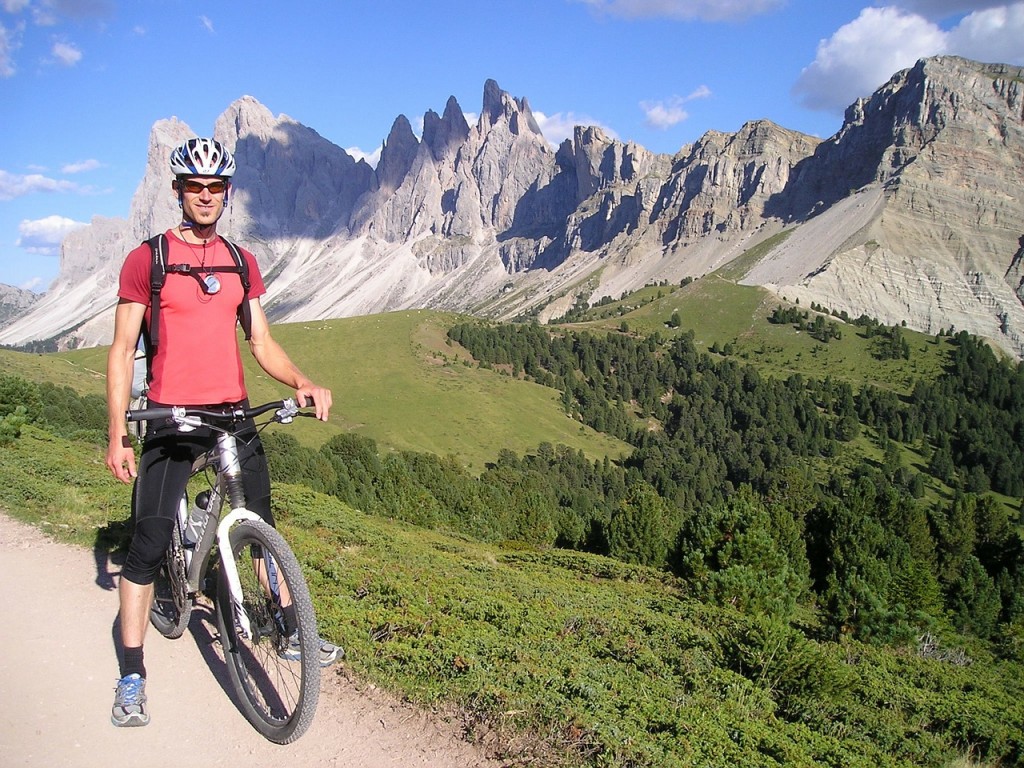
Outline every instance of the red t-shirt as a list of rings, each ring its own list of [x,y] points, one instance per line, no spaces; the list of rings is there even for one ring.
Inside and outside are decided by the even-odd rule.
[[[192,274],[168,272],[160,294],[159,343],[152,364],[152,378],[149,394],[150,400],[169,405],[209,405],[239,401],[246,396],[241,358],[236,329],[238,308],[244,293],[238,272],[215,272],[222,288],[216,294],[208,294]],[[122,299],[146,305],[145,321],[147,328],[150,321],[150,273],[152,257],[150,247],[145,243],[129,253],[120,273],[118,296]],[[188,264],[202,272],[202,266],[234,266],[234,261],[228,249],[219,238],[205,247],[191,245],[180,239],[174,230],[168,230],[167,264]],[[248,264],[251,299],[262,296],[266,291],[256,260],[250,252],[242,250]]]

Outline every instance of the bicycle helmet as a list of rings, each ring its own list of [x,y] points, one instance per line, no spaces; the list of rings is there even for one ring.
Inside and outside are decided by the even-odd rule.
[[[231,177],[235,171],[235,163],[231,153],[216,140],[207,138],[192,138],[171,152],[170,167],[175,176],[216,176],[226,178]]]

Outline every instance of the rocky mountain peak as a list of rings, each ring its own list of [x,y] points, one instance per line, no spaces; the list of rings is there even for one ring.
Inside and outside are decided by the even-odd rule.
[[[426,111],[421,140],[403,115],[393,121],[376,170],[289,117],[276,115],[248,95],[232,103],[216,123],[215,134],[234,149],[239,166],[223,230],[255,251],[269,283],[264,303],[273,320],[304,320],[424,306],[504,317],[560,317],[584,290],[592,302],[649,284],[708,274],[767,242],[741,282],[765,287],[782,297],[931,332],[954,326],[992,339],[1024,358],[1024,202],[1019,190],[1024,171],[1024,69],[939,56],[897,74],[872,96],[851,106],[841,131],[825,141],[761,120],[751,120],[734,133],[713,130],[671,155],[656,154],[591,126],[579,126],[556,151],[544,140],[526,98],[513,98],[492,80],[485,82],[480,119],[470,127],[458,102],[449,97],[442,114]],[[126,221],[100,219],[68,236],[62,246],[62,272],[52,289],[17,320],[0,328],[0,344],[54,337],[69,346],[107,340],[119,257],[149,234],[173,225],[179,214],[171,189],[166,156],[193,131],[174,118],[153,125],[146,170]],[[787,238],[767,240],[785,229]]]
[[[217,119],[214,131],[215,135],[222,137],[233,147],[239,136],[255,137],[267,141],[280,122],[296,122],[283,115],[276,119],[271,111],[252,96],[245,95],[231,103],[222,115]]]
[[[448,100],[443,115],[439,118],[434,110],[429,110],[424,114],[423,137],[422,142],[430,148],[433,157],[437,162],[451,156],[456,149],[465,141],[469,134],[469,126],[464,114],[455,97],[451,96]]]
[[[525,131],[542,137],[542,133],[525,98],[519,99],[514,98],[500,88],[496,81],[489,79],[485,82],[481,120],[487,120],[487,126],[493,126],[500,121],[506,122],[512,132],[517,135]]]
[[[382,149],[376,172],[377,179],[380,189],[389,192],[398,188],[411,167],[419,148],[419,141],[414,134],[409,120],[403,115],[399,115],[394,122]]]

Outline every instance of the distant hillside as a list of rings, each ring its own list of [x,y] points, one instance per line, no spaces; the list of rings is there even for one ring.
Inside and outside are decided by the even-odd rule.
[[[846,325],[820,309],[788,307],[781,320],[762,291],[717,279],[648,289],[580,312],[588,333],[531,324],[501,325],[426,311],[277,326],[275,332],[299,363],[335,389],[337,418],[327,425],[301,422],[266,439],[275,485],[275,516],[295,547],[312,589],[322,634],[346,646],[348,673],[460,720],[467,732],[513,763],[576,766],[759,765],[1016,766],[1024,755],[1021,588],[1024,582],[1019,511],[1022,379],[967,334],[937,338],[888,328],[907,344],[893,360],[881,355],[865,325]],[[0,351],[0,507],[55,534],[106,552],[124,542],[131,489],[112,480],[103,463],[102,348],[47,355]],[[637,445],[624,459],[600,461],[602,436],[580,426],[602,416]],[[92,392],[84,398],[14,379],[9,372]],[[534,427],[554,442],[577,439],[578,451],[529,444]],[[800,376],[764,378],[746,360],[771,371],[798,365]],[[250,371],[255,398],[280,390]],[[1017,482],[1008,497],[984,491],[989,483]],[[446,341],[445,330],[463,320],[460,344]],[[684,317],[715,331],[700,342]],[[549,381],[553,389],[520,381],[519,374]],[[309,429],[297,445],[287,435]],[[912,391],[901,382],[925,377]],[[629,327],[656,329],[650,338]]]

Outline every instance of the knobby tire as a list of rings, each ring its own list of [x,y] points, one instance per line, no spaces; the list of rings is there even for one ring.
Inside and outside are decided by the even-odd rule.
[[[246,639],[236,625],[224,568],[219,569],[217,597],[217,618],[227,668],[243,714],[266,739],[281,744],[287,744],[299,738],[312,722],[318,702],[320,681],[319,644],[313,605],[297,559],[281,535],[274,528],[260,521],[243,521],[230,532],[231,546],[241,582],[243,604],[252,626],[253,637]],[[278,656],[285,644],[279,611],[267,599],[254,567],[254,553],[270,552],[280,576],[288,586],[296,612],[301,652],[301,660],[289,661]]]

